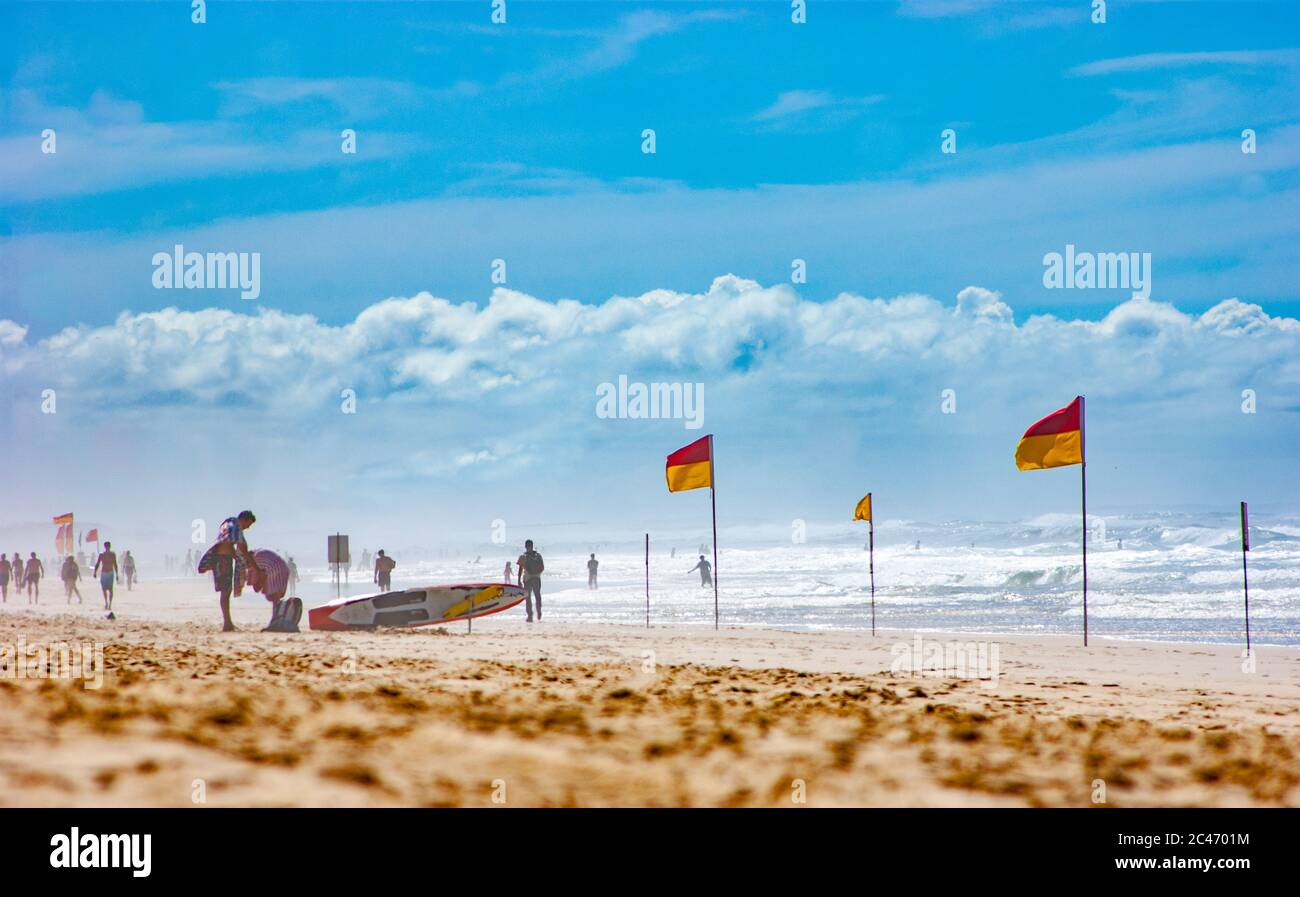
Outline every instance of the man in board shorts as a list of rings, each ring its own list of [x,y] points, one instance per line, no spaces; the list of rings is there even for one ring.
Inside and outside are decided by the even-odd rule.
[[[211,572],[213,576],[214,588],[219,594],[223,620],[223,632],[237,631],[230,616],[229,604],[232,593],[238,597],[250,568],[256,570],[257,562],[249,550],[243,532],[257,521],[251,510],[246,510],[233,517],[226,518],[220,526],[217,540],[198,561],[197,569],[198,573]]]
[[[34,550],[30,555],[25,568],[25,577],[29,599],[29,603],[39,603],[39,583],[44,574],[43,564],[38,558]]]
[[[533,623],[533,602],[536,597],[536,614],[539,621],[542,615],[541,576],[544,571],[544,563],[541,554],[534,550],[533,540],[526,540],[524,553],[519,556],[516,563],[519,578],[518,583],[526,590],[526,605],[527,613],[526,622]]]
[[[391,573],[397,564],[392,558],[387,556],[384,550],[380,549],[375,556],[374,569],[374,578],[380,589],[386,591],[391,590]]]
[[[112,610],[112,602],[114,594],[114,584],[118,571],[117,559],[115,554],[111,549],[111,542],[104,542],[104,549],[97,558],[92,575],[98,574],[105,608],[108,612],[108,619],[115,619]]]

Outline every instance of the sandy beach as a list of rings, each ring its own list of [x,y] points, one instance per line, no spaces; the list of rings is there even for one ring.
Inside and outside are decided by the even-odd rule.
[[[841,633],[568,624],[558,606],[541,625],[527,626],[515,611],[460,626],[356,633],[264,634],[266,603],[244,597],[235,603],[239,634],[221,635],[207,580],[148,583],[119,597],[117,621],[49,597],[38,609],[12,603],[0,608],[0,644],[97,643],[106,667],[100,688],[70,679],[0,678],[0,803],[8,805],[320,806],[1091,806],[1104,782],[1104,806],[1300,806],[1300,656],[1294,648],[1262,648],[1253,673],[1242,672],[1238,647],[1094,640],[1090,649],[1063,637],[922,635],[923,643],[996,644],[996,680],[892,673],[917,643],[913,632]]]

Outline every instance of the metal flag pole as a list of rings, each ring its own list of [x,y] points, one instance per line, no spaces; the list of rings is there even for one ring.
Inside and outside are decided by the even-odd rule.
[[[1250,549],[1249,538],[1249,531],[1247,502],[1241,501],[1240,505],[1241,523],[1242,549],[1243,583],[1244,592],[1246,644],[1248,655],[1250,651],[1249,604],[1248,575],[1247,566],[1247,553]]]
[[[718,573],[718,555],[716,509],[716,478],[715,471],[716,467],[713,436],[709,435],[710,476],[710,488],[712,511],[713,539],[713,555],[714,561],[712,574],[715,596],[715,632],[719,627]]]
[[[1080,425],[1081,484],[1082,508],[1082,569],[1084,646],[1088,646],[1088,629],[1087,596],[1088,583],[1087,570],[1087,552],[1088,532],[1086,494],[1086,453],[1085,398],[1079,395]]]
[[[650,628],[650,587],[649,583],[650,547],[650,536],[647,532],[645,535],[645,559],[646,613],[646,627]]]
[[[874,564],[874,503],[871,497],[872,493],[868,493],[868,500],[871,511],[869,523],[869,566],[870,578],[872,635],[876,636],[875,605]]]

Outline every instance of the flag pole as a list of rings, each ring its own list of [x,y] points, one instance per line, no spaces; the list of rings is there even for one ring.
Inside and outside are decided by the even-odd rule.
[[[1243,582],[1245,606],[1245,626],[1247,654],[1251,651],[1250,644],[1249,611],[1248,586],[1247,555],[1249,548],[1249,531],[1247,503],[1243,500],[1240,504],[1241,518],[1242,548]]]
[[[1088,639],[1087,590],[1088,586],[1087,571],[1087,551],[1088,533],[1086,493],[1086,445],[1085,402],[1084,396],[1080,396],[1080,440],[1081,470],[1082,522],[1082,566],[1084,647],[1088,646]]]
[[[647,532],[645,535],[645,573],[646,595],[646,627],[650,628],[650,596],[649,573],[649,554],[650,536]]]
[[[710,434],[709,439],[710,475],[710,488],[712,512],[713,540],[713,557],[714,561],[712,575],[715,597],[715,632],[719,627],[718,574],[718,556],[716,510],[716,467],[713,438]]]
[[[868,493],[868,497],[871,508],[871,518],[869,521],[869,562],[871,597],[871,609],[872,631],[873,636],[876,636],[875,605],[874,564],[874,503],[871,499],[871,493]]]

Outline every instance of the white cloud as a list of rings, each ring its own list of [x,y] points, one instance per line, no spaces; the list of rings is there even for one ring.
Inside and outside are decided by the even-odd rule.
[[[1070,74],[1085,76],[1109,75],[1114,73],[1186,68],[1201,66],[1238,66],[1247,67],[1278,66],[1291,67],[1300,66],[1300,47],[1270,50],[1210,51],[1150,53],[1102,60],[1077,66],[1070,70]]]
[[[11,366],[31,377],[92,396],[105,409],[181,400],[189,407],[238,402],[294,417],[334,406],[338,390],[351,385],[379,403],[399,394],[432,403],[465,403],[480,410],[565,390],[570,404],[584,404],[592,386],[621,372],[647,380],[672,374],[716,381],[759,379],[771,385],[792,378],[842,385],[872,381],[895,384],[926,375],[927,368],[972,364],[983,379],[1013,379],[1026,369],[1051,365],[1062,382],[1081,380],[1096,366],[1116,365],[1101,390],[1115,396],[1151,392],[1145,375],[1125,376],[1134,357],[1146,357],[1170,372],[1187,367],[1229,383],[1243,365],[1257,370],[1300,355],[1300,324],[1230,298],[1197,317],[1166,303],[1134,298],[1095,322],[1038,316],[1018,325],[1002,294],[972,285],[960,291],[954,307],[917,294],[884,299],[845,293],[820,303],[800,296],[790,285],[768,286],[727,274],[697,295],[659,290],[636,297],[614,297],[602,303],[553,302],[499,287],[484,306],[453,302],[424,293],[379,301],[342,326],[325,325],[312,316],[266,311],[247,315],[216,309],[122,314],[108,327],[73,326],[33,344],[23,342],[24,329],[12,321],[0,321],[0,343]]]

